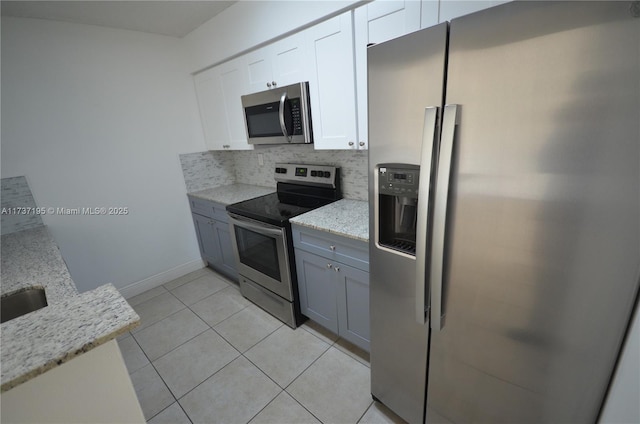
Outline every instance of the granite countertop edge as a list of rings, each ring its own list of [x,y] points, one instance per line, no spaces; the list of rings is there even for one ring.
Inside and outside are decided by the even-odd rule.
[[[293,218],[290,221],[291,223],[341,236],[364,242],[369,242],[369,223],[368,202],[360,200],[350,199],[342,199],[333,203],[311,211]]]
[[[88,292],[79,294],[69,274],[63,259],[46,226],[2,236],[2,296],[33,287],[44,287],[48,306],[1,324],[1,380],[0,393],[9,390],[123,334],[139,325],[140,318],[112,284],[106,284]]]
[[[221,186],[186,193],[189,196],[215,202],[225,205],[228,205],[258,197],[276,192],[276,188],[237,183],[234,184]]]

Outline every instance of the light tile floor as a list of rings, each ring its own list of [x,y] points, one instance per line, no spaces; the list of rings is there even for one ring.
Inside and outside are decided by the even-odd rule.
[[[369,354],[309,321],[294,331],[241,296],[236,285],[208,268],[204,268],[127,300],[141,317],[141,325],[130,333],[120,337],[118,341],[144,414],[149,423],[239,423],[272,423],[276,424],[299,423],[402,423],[400,419],[382,405],[372,401],[370,393]]]

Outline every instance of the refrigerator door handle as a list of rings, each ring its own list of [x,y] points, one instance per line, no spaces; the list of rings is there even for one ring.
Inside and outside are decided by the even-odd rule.
[[[430,271],[431,293],[431,329],[441,331],[444,325],[443,300],[443,288],[446,218],[450,176],[452,164],[455,133],[458,120],[459,105],[450,104],[444,106],[441,140],[435,189]]]
[[[438,107],[427,107],[424,114],[421,158],[420,163],[420,169],[421,169],[418,186],[422,193],[418,197],[416,232],[416,283],[415,295],[416,321],[420,324],[424,324],[427,322],[429,302],[429,292],[427,288],[426,259],[427,257],[427,241],[429,237],[428,231],[429,203],[429,197],[431,182],[431,170],[433,155],[433,149],[436,138],[436,132],[438,111]]]

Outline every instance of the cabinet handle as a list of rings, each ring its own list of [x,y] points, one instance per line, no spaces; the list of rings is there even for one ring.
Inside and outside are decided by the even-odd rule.
[[[340,270],[340,268],[338,267],[334,267],[334,270],[337,272],[341,271]]]
[[[273,87],[276,87],[277,85],[278,84],[274,81],[271,82],[273,83],[271,83]]]
[[[359,144],[361,147],[365,145],[365,142],[361,141],[360,140]]]
[[[332,268],[332,264],[328,263],[327,266],[328,269],[331,269]]]
[[[335,245],[331,245],[329,246],[330,250],[334,251],[336,250],[336,246]]]
[[[353,146],[354,144],[354,142],[353,141],[349,141],[348,144],[349,146]]]
[[[266,84],[268,88],[271,88],[272,84],[269,82],[266,83]]]

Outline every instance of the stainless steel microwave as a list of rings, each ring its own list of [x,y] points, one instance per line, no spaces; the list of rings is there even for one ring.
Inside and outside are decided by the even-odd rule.
[[[241,96],[242,106],[244,110],[245,126],[249,144],[267,144],[312,143],[311,118],[308,91],[308,81],[277,88],[266,91]]]

